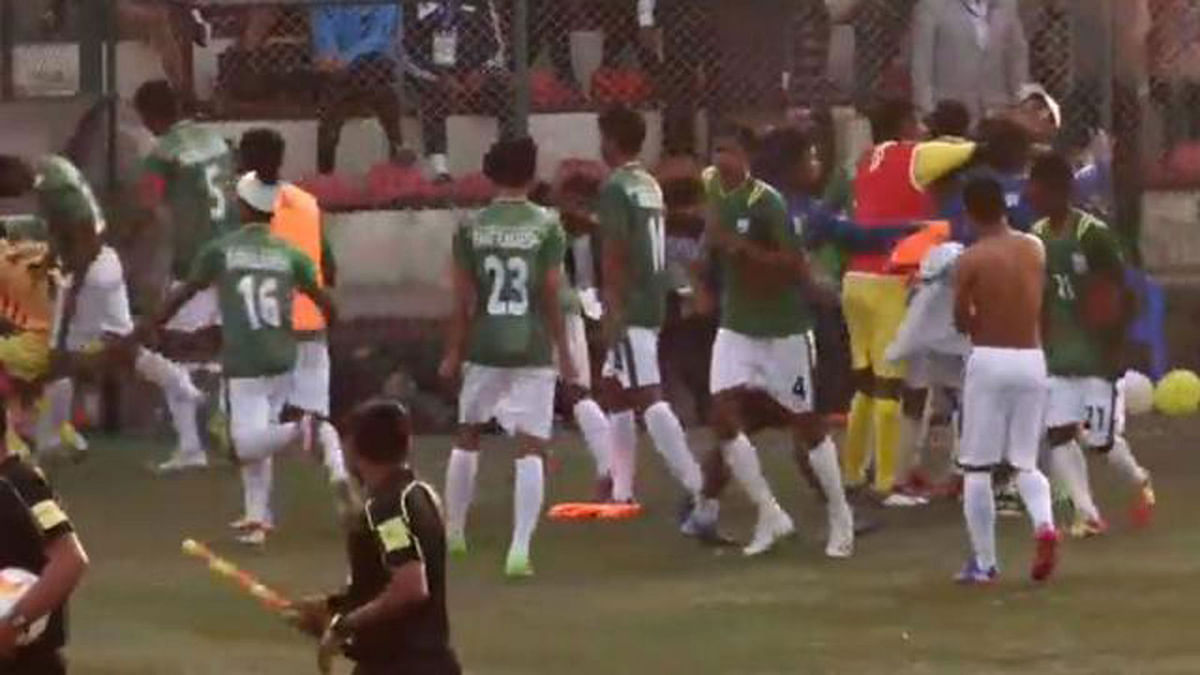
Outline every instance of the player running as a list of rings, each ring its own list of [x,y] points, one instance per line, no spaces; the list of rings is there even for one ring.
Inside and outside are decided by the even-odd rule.
[[[499,194],[492,204],[464,222],[454,237],[454,312],[439,375],[449,382],[462,377],[459,399],[459,433],[448,463],[445,492],[448,548],[459,555],[466,552],[465,525],[476,487],[480,434],[488,423],[495,419],[516,440],[513,535],[504,570],[509,577],[531,577],[530,547],[544,501],[544,452],[551,437],[556,374],[552,353],[569,354],[560,301],[565,236],[554,212],[531,203],[527,196],[536,175],[537,145],[529,138],[496,142],[484,157],[484,173],[498,186]],[[563,358],[559,368],[565,381],[574,379],[572,360]]]
[[[639,162],[646,134],[645,122],[640,114],[625,107],[613,107],[599,117],[603,158],[613,170],[597,198],[602,254],[602,292],[607,355],[603,370],[605,406],[609,410],[614,502],[632,502],[637,443],[635,414],[641,414],[651,439],[677,481],[683,486],[692,504],[699,502],[702,483],[702,470],[689,449],[685,432],[669,403],[663,398],[659,368],[658,337],[665,318],[667,293],[665,216],[663,194],[658,183]]]
[[[703,178],[714,216],[704,237],[719,263],[722,282],[720,327],[713,348],[710,387],[713,394],[714,425],[724,459],[735,479],[757,507],[758,516],[752,540],[742,551],[748,557],[768,552],[778,540],[795,532],[792,519],[779,505],[763,475],[756,450],[746,434],[741,408],[754,392],[766,393],[783,412],[792,432],[796,458],[804,472],[811,469],[827,503],[829,535],[825,552],[828,557],[845,558],[853,554],[854,520],[843,490],[838,454],[822,416],[815,413],[813,318],[803,287],[812,284],[801,231],[794,227],[781,194],[751,174],[749,159],[756,151],[757,140],[751,130],[733,127],[715,137],[715,165],[704,172]],[[700,501],[684,525],[685,534],[711,531],[718,517],[719,503],[714,497]],[[695,281],[700,306],[713,306],[702,272]]]
[[[964,472],[963,508],[973,553],[956,579],[962,584],[992,583],[998,574],[995,546],[995,505],[992,488],[993,472],[1004,464],[1016,470],[1016,485],[1036,530],[1037,552],[1031,575],[1036,582],[1047,579],[1055,568],[1058,537],[1054,527],[1049,482],[1037,467],[1042,415],[1047,389],[1046,360],[1041,349],[1041,318],[1046,255],[1038,239],[1012,230],[1006,221],[1004,191],[998,182],[985,178],[972,181],[964,190],[964,204],[979,240],[960,257],[955,276],[955,322],[960,331],[972,337],[973,349],[968,360],[964,388],[964,414],[959,463]]]
[[[328,324],[333,321],[335,311],[332,300],[318,284],[314,262],[297,249],[271,234],[269,224],[279,197],[279,185],[248,172],[238,182],[236,192],[244,224],[241,228],[213,241],[201,249],[188,281],[171,293],[158,313],[139,332],[142,336],[159,329],[202,292],[214,286],[218,291],[222,336],[222,362],[230,421],[230,436],[241,467],[244,501],[244,519],[249,522],[239,542],[261,547],[274,523],[270,506],[272,479],[270,457],[298,443],[308,454],[319,448],[331,482],[340,516],[354,510],[338,433],[330,423],[307,413],[300,421],[281,423],[278,419],[292,387],[291,374],[297,359],[297,341],[293,326],[293,292],[303,293],[316,303]]]
[[[1119,242],[1106,224],[1084,211],[1072,208],[1073,172],[1069,162],[1058,156],[1046,156],[1036,163],[1031,174],[1030,196],[1036,210],[1046,217],[1033,226],[1046,248],[1048,274],[1044,318],[1045,347],[1051,380],[1045,421],[1054,477],[1066,486],[1077,513],[1069,531],[1076,537],[1101,535],[1108,529],[1091,494],[1084,448],[1107,456],[1110,464],[1138,490],[1133,515],[1136,523],[1147,523],[1156,501],[1148,471],[1138,464],[1118,424],[1122,417],[1116,383],[1122,371],[1116,359],[1124,338],[1125,315],[1095,321],[1085,303],[1091,296],[1109,289],[1116,295],[1124,291],[1124,266]]]
[[[218,236],[235,228],[237,224],[236,198],[233,193],[234,163],[230,148],[219,134],[181,116],[178,97],[166,81],[158,80],[142,84],[134,95],[134,104],[144,124],[159,140],[144,162],[140,188],[142,208],[153,215],[170,241],[172,288],[178,288],[187,279],[196,256],[202,247]],[[208,362],[214,357],[220,334],[218,302],[215,288],[197,294],[166,326],[168,344],[180,346],[169,351],[190,362]],[[207,462],[197,424],[198,402],[170,396],[167,402],[179,439],[177,451],[157,468],[161,473],[206,466]]]

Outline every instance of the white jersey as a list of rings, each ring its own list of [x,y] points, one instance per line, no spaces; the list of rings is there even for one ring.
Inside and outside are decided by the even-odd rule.
[[[122,263],[115,250],[108,246],[103,246],[85,274],[72,317],[66,335],[67,350],[78,351],[102,339],[106,335],[129,335],[134,329]],[[64,317],[66,300],[75,284],[74,278],[70,276],[63,280],[55,301],[55,317],[51,344],[57,347]]]

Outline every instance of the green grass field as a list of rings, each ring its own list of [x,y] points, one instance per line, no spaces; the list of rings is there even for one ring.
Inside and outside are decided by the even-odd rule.
[[[835,564],[822,558],[823,514],[800,483],[778,436],[759,440],[773,484],[803,532],[764,560],[702,549],[677,535],[672,523],[677,496],[656,456],[644,444],[639,483],[648,514],[636,522],[613,524],[542,524],[534,545],[538,576],[528,583],[508,584],[500,573],[511,520],[510,457],[498,448],[484,458],[479,497],[471,520],[471,557],[451,564],[453,638],[468,673],[486,674],[909,673],[1200,673],[1200,644],[1196,630],[1200,593],[1200,538],[1194,502],[1200,482],[1200,423],[1146,419],[1132,433],[1135,449],[1156,473],[1161,509],[1154,528],[1134,533],[1126,524],[1127,493],[1114,484],[1104,464],[1091,464],[1100,499],[1115,527],[1106,539],[1066,544],[1060,574],[1048,587],[1034,587],[1025,578],[1031,548],[1026,520],[1001,520],[1002,584],[992,589],[961,589],[949,583],[965,548],[958,506],[946,503],[918,511],[884,513],[887,529],[860,540],[856,558]],[[290,674],[315,672],[311,645],[178,551],[182,537],[204,539],[288,593],[333,588],[345,577],[342,547],[319,470],[296,459],[279,462],[276,494],[281,530],[264,554],[242,551],[229,543],[224,527],[240,507],[239,484],[229,468],[173,479],[152,479],[141,466],[165,446],[102,440],[90,463],[57,471],[55,479],[94,562],[91,573],[73,605],[70,656],[75,674]],[[573,435],[557,445],[562,466],[549,480],[548,503],[589,494],[589,462]],[[448,440],[426,437],[420,442],[416,465],[428,480],[439,487]],[[725,519],[731,532],[745,537],[751,524],[744,499],[731,493]]]

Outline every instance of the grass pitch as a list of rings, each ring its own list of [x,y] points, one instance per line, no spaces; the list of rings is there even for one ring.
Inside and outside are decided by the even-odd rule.
[[[1059,575],[1048,586],[1036,587],[1026,580],[1031,545],[1027,520],[1001,519],[1002,583],[989,589],[958,589],[949,580],[963,559],[965,537],[956,503],[882,515],[887,528],[860,541],[856,558],[841,563],[822,558],[823,512],[800,482],[780,436],[758,439],[770,480],[802,531],[766,559],[744,560],[734,551],[708,551],[677,535],[673,523],[678,495],[656,455],[643,443],[638,488],[648,511],[639,521],[608,524],[543,523],[534,542],[535,580],[514,585],[500,574],[511,523],[511,456],[493,441],[483,459],[479,493],[469,530],[471,554],[450,567],[453,638],[468,673],[506,675],[874,673],[1199,673],[1200,534],[1194,505],[1200,482],[1200,422],[1143,418],[1132,430],[1134,450],[1155,473],[1161,509],[1151,530],[1130,531],[1125,512],[1129,497],[1101,461],[1091,461],[1099,501],[1115,527],[1106,539],[1066,543]],[[298,594],[336,587],[345,577],[342,546],[319,468],[296,460],[277,461],[277,512],[281,529],[263,554],[240,550],[229,542],[225,524],[241,510],[237,476],[228,468],[171,479],[154,479],[142,467],[167,447],[143,442],[100,441],[89,464],[58,470],[54,479],[93,559],[93,569],[72,607],[71,672],[92,675],[294,674],[316,672],[311,645],[178,551],[183,537],[201,538],[283,591]],[[561,466],[549,477],[548,504],[590,494],[590,462],[573,434],[554,444]],[[420,474],[440,488],[449,441],[421,438],[416,461]],[[731,491],[724,518],[729,532],[746,537],[752,524],[744,499]],[[703,434],[694,437],[697,449],[709,443]]]

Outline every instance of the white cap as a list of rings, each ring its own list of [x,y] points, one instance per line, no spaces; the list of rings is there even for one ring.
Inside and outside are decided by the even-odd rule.
[[[266,184],[259,180],[256,172],[252,171],[243,175],[239,180],[236,187],[237,197],[256,210],[269,214],[274,212],[276,203],[279,193],[279,184]]]
[[[1062,117],[1061,106],[1054,97],[1052,97],[1043,85],[1036,83],[1027,83],[1020,88],[1019,93],[1019,100],[1023,102],[1035,97],[1040,97],[1049,110],[1054,121],[1056,127],[1062,127]]]

